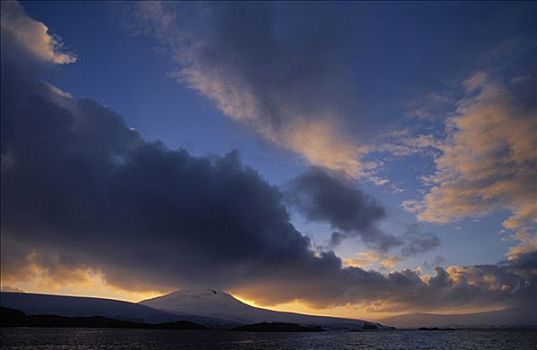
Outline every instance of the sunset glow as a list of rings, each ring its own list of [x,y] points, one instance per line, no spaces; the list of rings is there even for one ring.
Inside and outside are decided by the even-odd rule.
[[[535,3],[301,2],[204,3],[188,2],[72,2],[2,1],[1,291],[106,298],[137,303],[182,290],[202,290],[226,307],[235,302],[225,292],[249,305],[278,311],[380,321],[390,316],[415,313],[466,314],[482,312],[536,310],[537,280],[537,27]],[[175,295],[189,301],[198,296]]]

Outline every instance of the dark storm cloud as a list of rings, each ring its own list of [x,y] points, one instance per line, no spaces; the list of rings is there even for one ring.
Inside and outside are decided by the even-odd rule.
[[[138,134],[127,127],[119,115],[91,100],[76,99],[38,80],[34,70],[24,69],[28,61],[22,58],[15,60],[3,55],[18,46],[17,41],[2,40],[1,139],[2,174],[1,179],[1,258],[2,278],[12,277],[21,280],[34,274],[36,266],[64,281],[73,276],[65,271],[74,268],[90,268],[102,273],[108,283],[127,289],[162,289],[196,285],[235,290],[268,304],[298,299],[316,306],[380,301],[387,309],[411,307],[427,309],[454,306],[527,304],[536,293],[536,253],[525,254],[501,264],[438,269],[435,276],[427,280],[414,271],[406,270],[386,274],[345,266],[333,252],[314,252],[308,239],[295,229],[289,219],[280,191],[270,185],[254,170],[242,164],[235,151],[223,157],[193,157],[185,151],[168,150],[163,144],[145,142]],[[375,223],[356,219],[349,215],[339,219],[341,228],[367,227]],[[382,210],[366,200],[371,209],[379,220],[384,215]]]
[[[268,185],[256,172],[242,165],[234,152],[223,158],[195,158],[183,151],[171,151],[158,144],[147,144],[134,132],[129,130],[118,115],[88,100],[78,101],[58,96],[45,85],[38,83],[34,86],[20,85],[22,81],[9,74],[3,78],[10,89],[2,89],[2,159],[7,159],[2,178],[2,241],[12,243],[1,246],[9,253],[1,254],[12,261],[17,258],[9,248],[20,247],[19,265],[24,262],[25,255],[35,249],[40,255],[38,263],[47,266],[63,263],[94,267],[103,270],[112,283],[127,287],[143,281],[161,286],[176,286],[183,283],[226,287],[267,270],[283,271],[288,267],[315,259],[309,250],[309,242],[291,226],[277,190]],[[14,267],[16,262],[1,266]]]
[[[531,307],[535,305],[534,296],[537,291],[537,252],[532,252],[513,260],[491,265],[482,265],[442,268],[437,266],[434,276],[425,279],[416,271],[406,269],[385,275],[374,271],[351,267],[341,268],[335,265],[330,268],[303,269],[303,276],[287,282],[281,279],[272,279],[268,276],[240,289],[245,295],[256,297],[256,302],[270,304],[297,299],[314,306],[321,307],[332,305],[345,305],[349,303],[363,303],[363,307],[369,311],[404,311],[409,309],[432,310],[439,308],[489,306],[520,306]],[[337,258],[333,256],[322,256],[322,260],[329,261]]]
[[[382,232],[376,226],[381,219],[386,217],[385,209],[372,198],[357,188],[349,181],[344,178],[334,174],[330,174],[322,169],[318,168],[312,168],[291,181],[287,186],[286,197],[290,205],[296,208],[309,220],[327,222],[336,230],[331,239],[331,243],[336,245],[348,237],[359,237],[367,244],[381,250],[386,250],[402,244],[400,239]]]
[[[146,143],[136,132],[129,129],[119,115],[91,100],[77,100],[25,74],[18,61],[2,59],[2,141],[2,242],[3,275],[17,272],[17,267],[23,268],[29,256],[33,254],[32,262],[53,270],[55,265],[88,266],[102,271],[111,283],[128,288],[137,287],[143,280],[145,286],[176,287],[182,284],[203,285],[225,288],[254,275],[285,270],[290,267],[315,261],[308,239],[295,230],[290,222],[279,192],[265,181],[254,170],[242,165],[235,152],[223,157],[196,158],[183,151],[173,151],[160,144]]]
[[[420,233],[417,226],[413,227],[400,237],[383,232],[378,227],[379,222],[386,217],[385,209],[370,196],[359,189],[349,179],[319,168],[311,168],[288,183],[284,189],[286,201],[290,206],[295,208],[307,218],[312,221],[328,222],[335,231],[331,236],[330,245],[335,247],[344,240],[351,237],[358,237],[369,246],[380,251],[386,251],[401,246],[401,256],[407,257],[426,252],[440,245],[440,239],[432,233]]]
[[[242,165],[234,152],[222,158],[209,159],[192,157],[184,151],[171,151],[159,144],[147,144],[134,132],[129,130],[118,115],[89,100],[74,100],[53,95],[46,85],[38,84],[31,90],[12,82],[9,89],[2,89],[2,157],[6,160],[2,176],[2,231],[9,240],[29,242],[32,246],[80,263],[99,267],[114,273],[117,265],[141,272],[138,277],[151,283],[164,284],[168,276],[193,283],[208,283],[221,286],[247,276],[260,265],[279,262],[283,264],[295,258],[296,253],[306,254],[309,244],[290,224],[278,191],[270,186],[254,171]],[[113,282],[120,284],[125,271],[120,268]],[[59,105],[51,97],[60,98]]]

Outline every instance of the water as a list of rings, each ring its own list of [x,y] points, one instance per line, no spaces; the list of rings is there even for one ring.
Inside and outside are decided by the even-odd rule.
[[[141,350],[214,349],[228,349],[232,350],[251,349],[291,349],[295,350],[316,349],[336,350],[349,349],[381,349],[385,350],[422,349],[455,349],[459,350],[470,349],[511,349],[516,350],[537,349],[537,331],[493,330],[425,331],[346,332],[298,333],[246,333],[226,331],[189,331],[167,330],[103,329],[64,328],[1,328],[0,333],[0,348],[14,350],[75,350],[110,350],[137,349]]]

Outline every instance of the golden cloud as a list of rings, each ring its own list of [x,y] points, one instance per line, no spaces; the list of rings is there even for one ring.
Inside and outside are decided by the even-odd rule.
[[[485,73],[479,72],[468,79],[464,84],[467,96],[460,101],[455,116],[449,119],[446,124],[447,138],[439,148],[442,153],[435,159],[436,171],[428,180],[433,186],[421,202],[406,201],[403,205],[408,210],[416,213],[421,221],[444,223],[455,221],[465,217],[475,217],[485,215],[497,209],[511,210],[511,215],[502,225],[508,230],[528,230],[537,220],[537,183],[535,175],[537,168],[537,112],[534,108],[525,106],[527,101],[520,94],[523,90],[513,85],[506,87],[490,80]]]
[[[383,254],[376,251],[366,251],[357,253],[354,258],[343,259],[343,264],[347,266],[363,268],[371,268],[375,264],[377,264],[384,269],[389,270],[393,270],[397,264],[402,260],[396,256]]]
[[[9,35],[13,37],[18,44],[28,51],[35,57],[42,61],[57,64],[66,64],[75,62],[77,59],[74,54],[61,52],[63,44],[58,37],[50,35],[46,25],[27,16],[21,5],[15,1],[2,1],[1,29],[2,31],[2,42],[5,38],[4,35]]]
[[[69,295],[98,297],[130,301],[135,302],[154,297],[164,294],[167,291],[155,290],[151,287],[142,288],[136,290],[121,288],[108,282],[105,277],[101,272],[90,267],[80,266],[70,266],[63,264],[55,264],[43,265],[40,260],[42,258],[35,252],[30,254],[26,257],[25,262],[16,268],[2,269],[1,280],[2,291],[30,292],[37,293]]]

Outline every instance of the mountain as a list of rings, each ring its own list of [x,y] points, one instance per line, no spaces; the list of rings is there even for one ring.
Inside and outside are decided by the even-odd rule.
[[[67,317],[89,317],[98,316],[107,318],[133,322],[160,323],[180,321],[189,321],[202,324],[215,323],[219,321],[193,315],[181,315],[173,314],[154,309],[148,306],[127,302],[102,298],[80,297],[24,293],[0,292],[0,306],[21,311],[28,315],[55,315]]]
[[[533,310],[518,308],[512,308],[498,311],[463,314],[444,314],[422,313],[403,314],[383,319],[382,322],[387,325],[391,325],[400,328],[440,327],[441,328],[463,328],[476,327],[480,328],[487,327],[537,327],[537,312]]]
[[[280,312],[254,307],[242,302],[225,292],[207,289],[184,289],[179,291],[173,292],[167,295],[142,301],[140,304],[159,310],[170,313],[181,314],[195,314],[201,316],[227,320],[231,323],[242,325],[269,322],[275,322],[292,323],[300,325],[319,326],[329,329],[359,329],[369,323],[359,320],[331,317],[316,316],[285,312]],[[381,324],[377,324],[379,328],[383,328]]]
[[[181,321],[188,321],[212,328],[232,328],[240,326],[263,323],[272,323],[276,322],[294,324],[301,326],[317,326],[327,329],[343,329],[358,330],[373,324],[380,329],[386,328],[383,325],[360,320],[331,317],[314,316],[287,312],[279,312],[250,306],[236,299],[229,294],[220,291],[200,289],[192,289],[173,292],[167,295],[135,303],[99,298],[5,292],[0,292],[0,307],[18,310],[29,316],[36,315],[52,315],[66,317],[101,317],[115,320],[156,324],[161,323]]]

